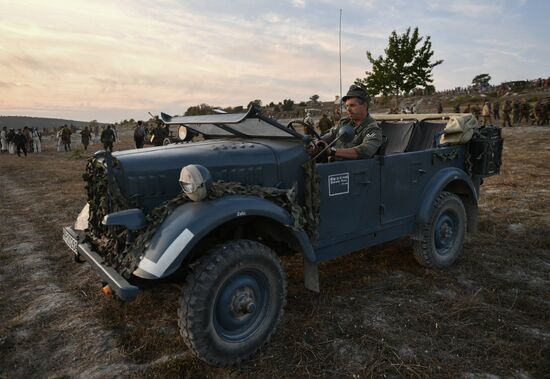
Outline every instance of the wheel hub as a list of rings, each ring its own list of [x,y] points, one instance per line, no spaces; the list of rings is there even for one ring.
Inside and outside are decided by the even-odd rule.
[[[252,313],[256,310],[256,306],[254,298],[254,294],[253,290],[249,287],[244,287],[239,289],[234,293],[231,305],[231,311],[237,316],[241,316]]]
[[[449,250],[453,245],[455,241],[456,237],[455,230],[457,226],[456,216],[450,212],[444,212],[439,218],[436,224],[434,237],[435,246],[439,254],[443,255],[447,254]]]
[[[268,285],[267,280],[264,275],[255,270],[246,270],[233,275],[222,287],[216,299],[214,311],[214,324],[219,334],[225,339],[231,341],[242,341],[254,334],[254,332],[262,322],[265,316],[267,310],[268,294]]]

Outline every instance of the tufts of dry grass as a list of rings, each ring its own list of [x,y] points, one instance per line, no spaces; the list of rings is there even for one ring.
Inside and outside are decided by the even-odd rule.
[[[104,377],[290,377],[487,377],[493,375],[505,377],[545,377],[550,371],[550,182],[550,129],[542,128],[504,129],[505,147],[501,175],[487,179],[482,188],[480,203],[480,231],[466,242],[463,256],[449,270],[431,270],[421,267],[413,260],[410,241],[403,239],[331,261],[320,266],[322,292],[316,295],[304,289],[302,282],[303,265],[300,257],[285,257],[284,264],[289,280],[288,302],[282,324],[270,343],[250,361],[231,369],[212,368],[194,358],[181,341],[176,321],[176,310],[179,285],[166,283],[141,292],[137,300],[127,304],[100,296],[98,277],[90,268],[73,263],[60,237],[60,227],[72,223],[85,200],[81,175],[89,152],[58,153],[49,148],[39,157],[0,156],[0,178],[9,178],[18,188],[0,188],[0,211],[8,228],[27,228],[29,223],[41,237],[41,254],[51,269],[49,277],[36,277],[36,285],[56,284],[65,297],[83,305],[79,314],[52,313],[47,320],[34,320],[26,330],[17,321],[34,294],[19,295],[7,289],[23,285],[26,273],[9,272],[13,260],[19,259],[9,233],[0,233],[0,290],[5,294],[0,297],[2,376],[29,376],[46,375],[81,372],[91,363],[106,368]],[[17,344],[19,332],[41,334],[37,328],[45,322],[62,325],[83,324],[87,320],[96,320],[105,336],[104,343],[112,347],[110,360],[101,355],[75,353],[77,358],[72,361],[52,361],[46,356],[38,357],[46,363],[22,370],[28,355]],[[16,208],[10,207],[19,190],[24,192],[29,205],[20,209],[28,218],[14,218]],[[63,347],[53,336],[46,334],[42,343],[55,354]],[[70,336],[65,336],[67,345],[88,337],[75,327]],[[30,343],[25,349],[43,354]],[[132,142],[128,139],[117,148],[130,147]]]

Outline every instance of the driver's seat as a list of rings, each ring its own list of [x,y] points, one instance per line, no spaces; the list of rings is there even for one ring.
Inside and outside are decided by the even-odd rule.
[[[386,135],[382,135],[382,142],[375,155],[385,155],[386,151],[386,148],[388,144],[388,138]]]

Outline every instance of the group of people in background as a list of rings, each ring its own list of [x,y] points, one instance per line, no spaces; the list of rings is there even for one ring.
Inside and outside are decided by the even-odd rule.
[[[502,103],[498,100],[491,102],[485,100],[482,104],[470,103],[462,107],[461,103],[456,103],[453,107],[452,113],[470,113],[474,115],[482,125],[493,124],[497,126],[510,127],[518,127],[520,124],[541,126],[550,124],[550,101],[546,100],[538,99],[533,106],[525,99],[516,99],[512,100],[508,99]],[[400,110],[397,108],[390,108],[389,114],[410,113],[417,113],[417,104],[412,106],[408,106]],[[443,113],[443,105],[439,100],[436,105],[436,113],[440,114]]]
[[[22,152],[26,157],[28,153],[40,153],[42,150],[42,134],[35,128],[30,128],[26,126],[22,129],[17,129],[17,132],[12,128],[8,130],[7,127],[3,127],[0,133],[0,149],[1,153],[16,154],[20,157]]]
[[[0,131],[0,153],[15,154],[19,156],[27,156],[28,153],[42,153],[43,136],[46,136],[51,133],[46,129],[38,130],[38,128],[30,128],[26,126],[21,129],[8,128],[4,126]],[[72,135],[78,132],[76,126],[64,124],[53,134],[57,152],[70,152],[72,149]],[[112,125],[106,125],[103,129],[99,138],[105,150],[112,151],[113,146],[117,139],[116,128]],[[85,151],[92,142],[94,134],[97,139],[99,132],[99,126],[87,126],[79,132],[80,136],[80,141]]]
[[[454,108],[454,113],[471,113],[484,125],[492,123],[497,126],[500,122],[503,127],[516,127],[523,123],[526,125],[532,125],[543,126],[549,123],[550,104],[548,101],[544,102],[540,99],[536,101],[535,105],[532,107],[526,99],[519,100],[515,99],[513,100],[507,99],[502,105],[498,100],[493,102],[485,101],[480,107],[476,104],[468,104],[462,109],[460,109],[460,104],[456,104]]]
[[[143,122],[144,121],[139,120],[136,125],[134,129],[134,135],[133,135],[135,146],[138,149],[143,148],[146,140],[148,139],[155,146],[161,146],[165,144],[167,138],[170,139],[170,134],[169,125],[163,123],[155,116],[154,121],[157,126],[150,131]]]

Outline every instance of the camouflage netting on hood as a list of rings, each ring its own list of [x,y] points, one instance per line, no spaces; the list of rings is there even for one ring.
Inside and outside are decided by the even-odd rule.
[[[124,277],[129,278],[136,268],[148,242],[153,236],[159,225],[178,207],[191,200],[183,193],[170,200],[165,202],[146,215],[147,227],[133,233],[122,227],[107,227],[101,223],[106,214],[136,206],[125,199],[117,185],[114,179],[109,187],[107,183],[108,179],[102,162],[91,158],[86,167],[86,171],[83,175],[86,185],[87,196],[90,209],[89,225],[86,231],[86,240],[105,260],[108,265],[113,267]],[[246,195],[260,197],[278,204],[286,210],[292,217],[294,230],[305,230],[312,241],[316,240],[318,235],[319,215],[319,182],[313,162],[309,162],[304,165],[306,175],[305,202],[303,207],[298,202],[296,185],[289,189],[284,189],[254,185],[247,185],[240,183],[219,181],[214,183],[207,199],[212,200],[231,195]],[[108,187],[111,195],[109,208]],[[116,167],[118,161],[114,159],[112,164]]]

